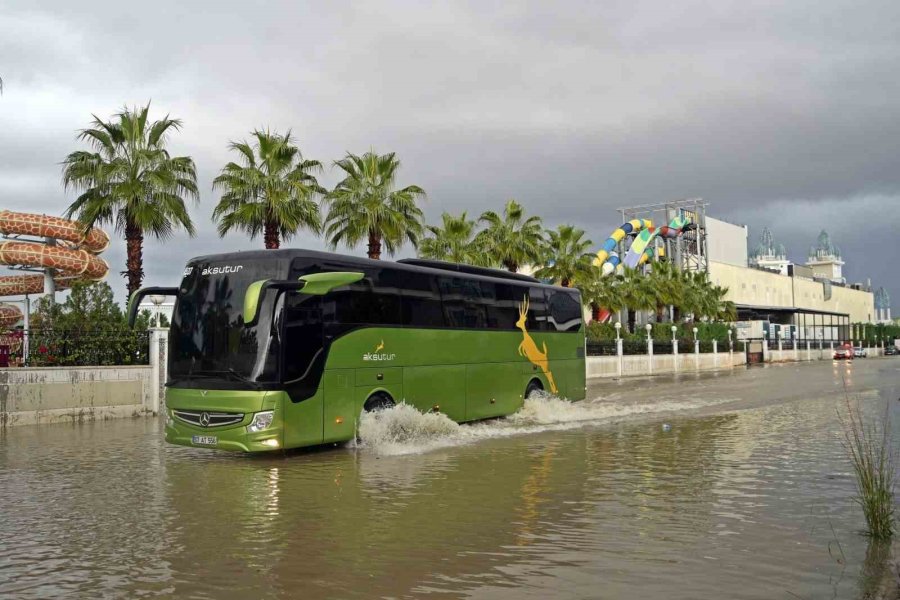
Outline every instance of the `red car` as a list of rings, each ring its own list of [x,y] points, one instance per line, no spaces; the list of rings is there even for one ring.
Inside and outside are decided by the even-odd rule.
[[[835,359],[844,359],[853,360],[854,356],[854,350],[852,346],[848,344],[844,344],[835,349],[833,357]]]

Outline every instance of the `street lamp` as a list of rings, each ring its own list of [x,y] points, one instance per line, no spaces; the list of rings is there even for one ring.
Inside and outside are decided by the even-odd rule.
[[[648,323],[644,326],[647,332],[647,336],[649,342],[652,338],[652,324]]]
[[[621,326],[622,326],[620,322],[616,322],[614,325],[616,333],[616,340],[620,340],[620,332]]]
[[[672,338],[673,342],[675,342],[676,341],[677,327],[674,325],[671,326]]]
[[[161,295],[151,295],[149,298],[151,302],[155,307],[156,327],[160,327],[160,308],[161,304],[165,301],[165,297]]]
[[[696,327],[694,327],[692,331],[693,331],[693,334],[695,342],[697,341],[698,328]]]

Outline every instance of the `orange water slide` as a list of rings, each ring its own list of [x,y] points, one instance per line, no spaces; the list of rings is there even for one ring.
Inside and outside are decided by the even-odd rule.
[[[0,242],[0,265],[53,270],[53,279],[57,290],[67,289],[76,281],[98,281],[105,277],[109,269],[108,264],[97,255],[108,247],[110,240],[106,232],[97,228],[84,229],[83,225],[75,221],[59,217],[2,210],[0,214],[0,234],[15,238]],[[40,274],[0,275],[0,296],[44,293],[44,276]],[[0,304],[0,325],[11,326],[22,314],[17,307]],[[36,240],[16,239],[19,235]]]

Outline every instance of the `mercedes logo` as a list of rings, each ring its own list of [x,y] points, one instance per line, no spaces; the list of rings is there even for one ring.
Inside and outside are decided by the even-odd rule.
[[[199,420],[199,424],[204,427],[208,427],[209,425],[210,419],[210,415],[206,412],[202,412],[200,415]]]

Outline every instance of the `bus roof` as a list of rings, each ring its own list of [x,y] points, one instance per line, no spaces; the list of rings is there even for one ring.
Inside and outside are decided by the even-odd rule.
[[[198,256],[190,259],[189,263],[204,261],[224,261],[254,259],[284,259],[307,258],[318,259],[341,263],[349,268],[382,268],[388,266],[405,271],[412,271],[445,276],[449,273],[466,278],[497,280],[557,288],[571,292],[579,292],[578,288],[568,288],[544,283],[537,279],[526,275],[495,269],[434,260],[414,259],[402,259],[398,261],[385,261],[321,251],[303,249],[285,248],[274,250],[253,250]]]

